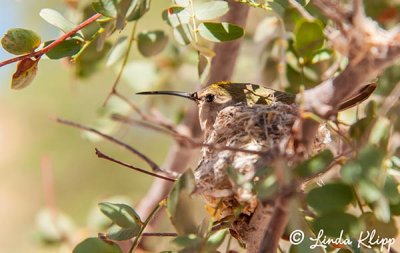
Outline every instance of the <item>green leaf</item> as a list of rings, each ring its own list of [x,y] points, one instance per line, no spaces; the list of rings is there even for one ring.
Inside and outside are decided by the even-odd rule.
[[[312,207],[315,210],[320,213],[325,213],[344,210],[348,204],[352,202],[354,198],[353,192],[351,187],[342,183],[332,183],[328,184],[312,189],[307,195],[307,201],[308,205]]]
[[[227,234],[227,229],[223,229],[216,232],[210,236],[207,242],[207,247],[208,251],[212,252],[218,249],[221,245],[223,242]]]
[[[343,181],[350,184],[351,183],[353,183],[358,182],[363,175],[363,169],[360,164],[354,161],[351,161],[343,166],[341,170],[341,174]]]
[[[101,211],[101,212],[109,218],[117,225],[124,228],[136,228],[142,226],[143,222],[141,220],[139,216],[133,208],[128,205],[124,204],[114,204],[106,202],[103,202],[98,204]]]
[[[66,57],[70,57],[78,53],[82,47],[84,43],[80,40],[76,39],[68,39],[70,40],[65,40],[63,41],[48,52],[45,54],[51,59],[58,59]],[[44,43],[46,47],[48,45],[55,41],[48,41]]]
[[[189,10],[186,8],[181,7],[177,6],[172,6],[162,12],[162,17],[165,22],[169,25],[173,27],[177,27],[179,25],[186,24],[190,23],[191,19],[191,15]]]
[[[114,18],[118,17],[117,16],[117,8],[118,10],[117,4],[117,0],[100,0],[92,3],[92,6],[95,11],[107,17]]]
[[[323,230],[324,235],[336,238],[340,236],[341,231],[343,230],[344,235],[350,234],[351,235],[357,235],[360,229],[360,225],[356,217],[347,213],[337,212],[332,212],[334,213],[329,213],[321,215],[321,216],[316,218],[312,223],[314,230],[318,232],[318,231]]]
[[[212,20],[222,16],[228,12],[229,10],[228,2],[224,1],[216,0],[218,1],[213,1],[201,3],[200,5],[196,6],[195,11],[195,17],[199,20],[201,21]]]
[[[127,53],[129,41],[127,40],[127,36],[123,36],[119,38],[118,39],[113,46],[113,47],[110,51],[106,64],[106,66],[110,66],[120,61],[125,55]]]
[[[315,175],[323,171],[332,162],[334,157],[331,151],[327,149],[305,161],[298,165],[295,170],[298,175],[302,177],[307,177]]]
[[[74,248],[73,253],[122,253],[122,251],[117,244],[116,244],[112,242],[106,242],[98,238],[94,237],[90,238],[88,238],[84,240],[84,241],[80,243]]]
[[[369,143],[378,145],[386,149],[390,137],[390,133],[392,128],[393,123],[387,118],[383,117],[379,117],[373,127],[371,131],[369,139]]]
[[[185,24],[181,24],[183,25],[179,25],[173,29],[173,31],[174,37],[177,42],[182,45],[187,45],[191,43],[192,40],[193,42],[193,35],[189,25]]]
[[[367,179],[371,181],[376,180],[376,177],[379,175],[381,166],[384,156],[384,152],[380,149],[372,145],[368,145],[359,152],[359,156],[355,161],[351,161],[343,166],[341,172],[342,176],[345,181],[350,183],[355,182],[362,179]]]
[[[168,42],[168,38],[163,31],[157,30],[153,31],[141,32],[138,36],[138,49],[141,54],[146,57],[148,57],[156,55],[162,51],[164,49]]]
[[[121,30],[125,27],[126,23],[126,16],[127,12],[136,7],[137,1],[135,0],[119,0],[119,2],[117,8],[116,27],[116,29]]]
[[[350,136],[355,139],[358,140],[359,140],[364,136],[367,131],[371,126],[371,125],[374,121],[374,118],[365,117],[357,121],[353,124],[351,126],[349,130]]]
[[[400,199],[399,184],[395,177],[391,176],[392,175],[387,175],[385,181],[383,189],[384,193],[385,196],[387,197],[391,204],[395,204],[400,203]]]
[[[75,25],[70,21],[65,18],[65,17],[55,10],[47,8],[46,9],[42,9],[39,14],[45,21],[54,26],[58,28],[65,33],[69,32],[75,28]]]
[[[131,5],[133,6],[132,10],[128,10],[127,15],[126,17],[127,21],[134,21],[139,19],[149,10],[150,6],[150,0],[136,0],[136,4],[135,5]]]
[[[311,21],[301,20],[296,24],[294,37],[295,41],[294,45],[296,50],[298,54],[306,59],[310,59],[313,54],[324,46],[324,37],[323,28],[318,21]]]
[[[218,42],[229,41],[237,39],[243,36],[244,32],[242,28],[236,25],[224,22],[220,23],[209,22],[206,22],[199,24],[198,29],[199,34],[205,39],[214,42]]]
[[[366,179],[362,179],[359,183],[359,190],[364,199],[369,203],[372,203],[376,201],[382,197],[382,193],[378,187],[372,182]]]
[[[13,74],[12,79],[11,88],[14,89],[21,89],[27,87],[33,80],[36,75],[38,67],[38,63],[40,59],[32,60],[31,58],[27,58],[22,60],[17,64],[17,69],[15,73]]]
[[[195,203],[191,196],[195,186],[194,177],[192,171],[188,170],[178,179],[170,193],[168,197],[167,204],[167,211],[172,223],[180,235],[185,235],[197,232],[197,225],[196,225],[194,213],[189,211],[194,207]]]
[[[79,53],[79,57],[77,58],[76,59],[76,73],[79,77],[84,78],[89,76],[95,72],[99,67],[102,59],[106,56],[111,48],[111,44],[108,42],[106,42],[101,50],[97,50],[96,45],[98,41],[98,39],[97,39],[91,43],[88,47],[86,47],[82,53]]]
[[[108,233],[107,234],[109,239],[119,241],[127,240],[132,238],[138,235],[141,230],[141,227],[139,226],[131,228],[121,228],[117,226],[112,226],[108,231]]]
[[[30,30],[18,28],[8,30],[1,40],[2,47],[8,52],[12,54],[17,55],[25,54],[33,52],[41,43],[41,39],[39,35],[35,32]]]

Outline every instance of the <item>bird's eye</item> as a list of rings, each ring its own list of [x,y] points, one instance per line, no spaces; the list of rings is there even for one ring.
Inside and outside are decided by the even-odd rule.
[[[214,95],[212,94],[207,94],[205,97],[205,101],[208,102],[213,102],[214,98]]]

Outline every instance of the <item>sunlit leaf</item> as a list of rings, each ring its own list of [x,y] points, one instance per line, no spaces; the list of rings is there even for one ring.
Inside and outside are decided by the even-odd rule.
[[[183,25],[179,25],[173,29],[173,31],[174,37],[177,42],[182,45],[187,45],[191,43],[192,40],[193,42],[193,35],[189,25],[185,24],[181,24]]]
[[[133,208],[128,205],[124,204],[114,204],[106,202],[101,202],[103,203],[99,203],[99,207],[102,213],[112,220],[115,224],[121,227],[126,228],[135,228],[139,227],[143,224],[139,216]]]
[[[218,249],[218,248],[223,242],[227,234],[227,229],[223,229],[216,232],[210,236],[207,242],[207,249],[211,252],[212,252]]]
[[[163,31],[157,30],[153,31],[151,31],[143,32],[138,35],[138,49],[141,54],[146,57],[148,57],[156,55],[162,51],[164,49],[168,42],[168,38]]]
[[[93,2],[92,4],[93,8],[96,12],[101,14],[107,17],[116,18],[117,14],[117,0],[100,0],[96,2]]]
[[[199,34],[205,39],[214,42],[218,42],[229,41],[237,39],[243,36],[244,32],[242,28],[236,25],[224,22],[220,23],[209,22],[199,23],[198,30]]]
[[[187,24],[191,21],[191,15],[190,11],[186,8],[181,7],[177,6],[172,6],[162,12],[162,17],[165,22],[169,25],[173,27],[177,27],[178,25]]]
[[[121,36],[115,43],[110,51],[106,64],[108,66],[110,66],[118,62],[124,57],[127,52],[129,41],[127,40],[127,36]]]
[[[211,1],[202,3],[195,7],[195,16],[198,20],[202,21],[211,20],[221,17],[229,11],[229,7],[227,2],[225,1],[218,0],[214,1]]]
[[[133,8],[127,12],[126,19],[128,21],[134,21],[139,19],[149,10],[150,6],[150,0],[136,0],[136,1],[135,5],[132,5]]]
[[[380,189],[372,182],[366,179],[362,179],[359,183],[359,190],[361,194],[366,201],[370,203],[372,203],[376,201],[382,197],[382,193]]]
[[[12,54],[19,55],[29,53],[34,51],[41,43],[41,39],[39,35],[34,31],[20,28],[15,28],[7,31],[1,40],[2,47],[8,52]]]
[[[320,187],[316,187],[307,194],[307,203],[315,210],[320,213],[324,213],[344,210],[346,206],[352,202],[354,197],[353,192],[351,187],[342,183],[330,183],[332,184],[327,184]],[[326,197],[329,196],[329,198]]]
[[[107,234],[108,238],[112,240],[121,241],[130,239],[138,235],[141,230],[141,227],[139,226],[126,228],[122,228],[117,226],[113,226],[108,230]]]
[[[33,80],[36,75],[37,72],[39,59],[33,60],[31,58],[27,58],[22,60],[17,64],[17,69],[15,73],[13,74],[12,79],[11,88],[14,89],[21,89],[27,87]]]
[[[298,165],[296,169],[294,170],[302,177],[307,177],[318,174],[319,173],[326,169],[328,165],[332,162],[333,158],[334,158],[332,152],[328,149],[327,149],[305,161]]]
[[[379,117],[372,129],[370,134],[369,143],[378,145],[384,148],[386,148],[388,144],[390,133],[392,126],[392,122],[387,118],[383,117]]]
[[[51,59],[58,59],[72,56],[78,53],[82,47],[84,43],[80,40],[76,39],[69,39],[63,41],[46,53],[46,56],[50,58]],[[54,41],[47,41],[49,42],[45,42],[45,47],[46,46],[52,43]]]
[[[69,32],[75,28],[75,25],[70,21],[65,18],[65,17],[55,10],[47,8],[46,9],[42,9],[39,14],[45,21],[54,26],[58,28],[65,33]]]
[[[83,241],[76,246],[73,251],[73,253],[95,253],[93,252],[100,253],[122,253],[122,251],[117,244],[116,244],[112,242],[106,242],[98,238],[92,237],[93,238],[88,238]]]
[[[190,0],[175,0],[175,3],[180,6],[186,7],[189,6]]]

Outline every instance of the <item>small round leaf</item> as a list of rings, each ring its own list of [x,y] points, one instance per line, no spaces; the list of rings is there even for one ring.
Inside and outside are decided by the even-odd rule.
[[[74,29],[75,25],[70,21],[68,20],[62,15],[58,12],[52,9],[46,8],[47,9],[42,9],[39,14],[45,21],[54,26],[58,28],[65,33],[66,33]]]
[[[320,213],[324,213],[336,211],[344,210],[347,205],[351,203],[354,197],[351,187],[342,183],[330,183],[332,184],[327,184],[321,187],[314,188],[308,193],[307,198],[307,203],[315,210]]]
[[[159,53],[164,49],[167,44],[168,40],[168,38],[163,31],[155,30],[157,31],[153,31],[143,32],[138,35],[138,49],[141,54],[146,57],[154,56],[155,55]]]
[[[33,80],[36,75],[38,66],[39,59],[33,60],[30,58],[25,58],[27,59],[22,60],[18,63],[16,72],[13,74],[12,79],[11,88],[14,89],[21,89],[27,87]]]
[[[239,38],[243,36],[244,32],[242,28],[236,25],[224,22],[220,23],[208,22],[203,22],[205,23],[201,23],[198,27],[198,31],[201,36],[205,39],[214,42],[221,42],[234,40]]]
[[[51,59],[59,59],[72,56],[76,54],[81,50],[83,42],[80,40],[74,39],[71,39],[63,41],[56,46],[48,52],[45,54]],[[54,41],[49,41],[45,43],[45,47],[46,46],[52,43]]]
[[[302,56],[305,58],[310,59],[313,54],[320,49],[321,49],[324,44],[324,36],[323,29],[319,22],[315,21],[310,21],[302,20],[296,25],[295,32],[295,47],[300,56]]]
[[[93,238],[88,238],[83,241],[76,246],[73,251],[73,253],[95,253],[93,252],[100,253],[122,253],[122,251],[117,244],[116,244],[112,242],[106,242],[98,238],[92,237]]]
[[[41,39],[39,35],[35,32],[30,30],[18,28],[8,30],[1,40],[2,47],[8,52],[12,54],[19,55],[29,53],[34,51],[41,43]]]
[[[198,6],[196,7],[195,11],[195,15],[197,19],[201,21],[212,20],[220,17],[227,13],[229,11],[229,7],[227,2],[218,0],[219,1],[214,1],[202,3]]]

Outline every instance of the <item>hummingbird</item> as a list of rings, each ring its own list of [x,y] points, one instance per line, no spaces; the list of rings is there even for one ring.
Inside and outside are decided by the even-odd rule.
[[[236,213],[251,215],[257,206],[257,193],[247,185],[257,179],[256,171],[284,153],[285,145],[291,135],[292,127],[299,114],[299,106],[296,102],[297,95],[272,89],[259,85],[248,83],[218,82],[192,93],[176,91],[150,91],[136,93],[142,95],[168,95],[181,97],[191,100],[197,104],[199,111],[199,122],[204,135],[204,143],[209,144],[201,149],[201,157],[194,172],[196,184],[195,194],[199,195],[205,202],[207,210],[213,215],[216,220],[221,220],[238,214]],[[338,106],[338,110],[343,110],[353,106],[368,98],[375,88],[376,84],[369,84]],[[320,128],[312,148],[313,152],[317,152],[325,147],[330,141],[330,131],[325,127]],[[256,152],[244,152],[232,150],[221,150],[213,149],[210,145],[233,147],[242,150],[250,150]],[[241,176],[242,182],[239,186],[232,178],[228,171],[233,171]]]

